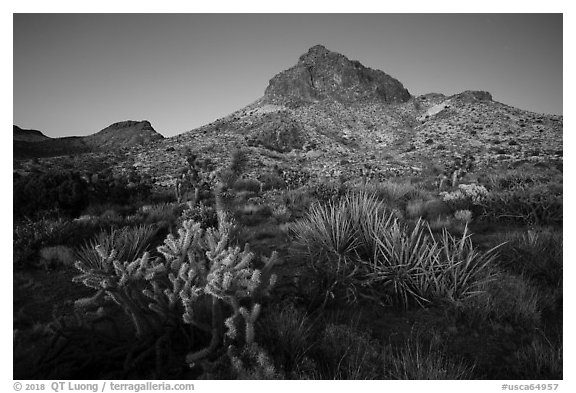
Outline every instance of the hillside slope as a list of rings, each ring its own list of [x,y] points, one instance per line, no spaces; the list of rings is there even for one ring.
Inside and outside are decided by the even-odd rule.
[[[321,46],[314,46],[298,60],[296,65],[274,76],[262,97],[238,111],[201,127],[170,138],[129,147],[130,153],[120,162],[113,162],[117,169],[134,168],[155,178],[158,184],[170,186],[185,163],[184,152],[188,148],[224,166],[234,148],[246,148],[250,159],[248,175],[256,177],[276,166],[308,173],[312,180],[325,178],[356,177],[367,171],[380,178],[404,174],[417,174],[430,168],[448,165],[460,154],[474,155],[476,168],[483,169],[499,166],[515,166],[524,162],[543,163],[561,168],[563,116],[531,113],[494,101],[489,92],[468,91],[450,96],[434,93],[413,97],[397,80],[381,71],[375,71]],[[113,145],[111,135],[120,138],[119,126],[112,126],[91,137],[100,147]],[[140,130],[149,132],[147,124],[139,124]]]

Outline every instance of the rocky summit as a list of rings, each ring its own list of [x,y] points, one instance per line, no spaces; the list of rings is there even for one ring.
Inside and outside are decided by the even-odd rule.
[[[364,101],[370,101],[386,103],[393,103],[406,102],[411,98],[410,94],[399,81],[381,71],[368,68],[364,66],[359,62],[350,60],[342,54],[330,51],[320,44],[309,49],[307,53],[301,56],[297,64],[289,69],[278,74],[271,79],[264,96],[266,102],[278,104],[291,104],[305,102],[316,102],[321,100],[330,99],[345,103]]]
[[[156,132],[149,121],[145,120],[143,121],[126,121],[115,123],[97,133],[86,137],[86,140],[92,145],[99,148],[104,149],[120,147],[128,147],[142,144],[146,144],[163,138],[163,136]]]

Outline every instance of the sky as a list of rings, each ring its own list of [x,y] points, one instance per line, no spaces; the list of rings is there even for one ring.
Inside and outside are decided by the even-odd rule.
[[[93,134],[115,122],[127,120],[149,120],[154,128],[164,136],[173,136],[211,122],[251,103],[262,96],[269,80],[276,74],[294,65],[311,46],[321,44],[371,68],[382,70],[399,80],[414,95],[436,92],[450,95],[466,90],[487,90],[499,102],[539,113],[562,114],[563,59],[562,44],[563,14],[13,14],[13,123],[23,128],[40,130],[50,137]]]

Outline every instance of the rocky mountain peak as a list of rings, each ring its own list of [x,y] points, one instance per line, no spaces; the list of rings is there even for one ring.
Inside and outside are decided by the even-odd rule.
[[[339,55],[338,53],[332,52],[322,45],[315,45],[308,50],[308,52],[300,56],[299,61],[300,63],[313,64],[317,61],[330,54]]]
[[[133,128],[141,129],[154,130],[150,122],[146,120],[140,121],[126,120],[128,121],[123,121],[115,123],[106,128],[111,129],[117,130],[124,129],[135,129]]]
[[[462,99],[465,101],[492,101],[493,99],[491,93],[490,93],[486,91],[476,91],[468,90],[461,93],[457,94],[457,97]]]
[[[281,104],[297,104],[327,100],[337,101],[343,103],[366,102],[364,101],[378,102],[387,104],[405,102],[409,100],[411,96],[407,89],[397,80],[380,70],[374,70],[364,66],[358,61],[354,61],[339,53],[330,51],[322,45],[315,45],[300,57],[296,65],[278,74],[272,78],[266,90],[264,98],[267,102]]]

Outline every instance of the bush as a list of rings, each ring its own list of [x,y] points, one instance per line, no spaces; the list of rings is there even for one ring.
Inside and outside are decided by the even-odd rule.
[[[259,181],[255,179],[251,179],[247,178],[249,179],[239,179],[234,183],[233,188],[237,191],[247,191],[258,194],[260,192],[262,183]]]
[[[558,380],[563,380],[563,344],[554,345],[544,337],[536,337],[529,345],[522,348],[515,352],[514,356],[515,364],[515,371],[520,378],[534,380],[538,379],[543,380],[551,379]]]
[[[271,354],[274,354],[274,359],[289,378],[294,377],[300,377],[310,372],[310,362],[309,355],[314,344],[315,334],[315,321],[311,320],[305,312],[288,303],[282,303],[277,305],[265,316],[259,321],[258,326],[259,337]]]
[[[418,339],[415,343],[409,340],[404,347],[394,352],[389,361],[389,374],[391,379],[412,380],[443,380],[472,379],[474,367],[467,365],[461,361],[456,361],[432,345],[430,345],[426,349]]]
[[[472,212],[469,210],[459,210],[454,213],[454,218],[459,221],[466,224],[470,223],[472,220]]]
[[[518,232],[505,235],[504,238],[507,242],[506,246],[502,249],[500,261],[504,268],[512,272],[519,274],[524,274],[540,284],[557,288],[561,288],[563,280],[563,240],[561,232],[546,230],[529,230],[525,232]]]
[[[76,250],[76,256],[84,265],[94,269],[102,269],[101,263],[102,255],[110,255],[114,249],[117,260],[123,261],[127,260],[132,261],[138,258],[149,246],[151,240],[156,233],[155,227],[150,225],[142,225],[135,227],[125,227],[121,229],[113,229],[109,231],[104,231],[99,234],[93,239]]]
[[[259,176],[258,180],[262,183],[262,190],[267,191],[275,189],[286,189],[287,185],[285,181],[278,174],[273,172],[274,173],[265,173]]]
[[[450,206],[454,211],[461,210],[474,210],[476,206],[480,205],[489,198],[490,194],[484,186],[475,184],[459,184],[458,190],[450,192],[441,192],[442,200]]]
[[[409,200],[426,199],[426,193],[417,186],[411,183],[406,182],[400,183],[389,181],[384,182],[376,183],[371,182],[366,184],[362,189],[369,193],[373,194],[391,208],[397,208],[404,210]]]
[[[47,173],[37,173],[22,177],[18,177],[14,178],[13,187],[13,212],[15,218],[26,216],[31,217],[35,217],[43,211],[47,210],[56,209],[71,215],[77,215],[87,205],[89,198],[89,192],[87,183],[83,180],[80,174],[75,172],[49,172]]]
[[[171,224],[175,224],[180,216],[184,210],[183,205],[175,203],[161,203],[153,205],[145,205],[139,210],[144,217],[144,222],[147,224],[151,224],[163,222],[167,222]]]
[[[71,248],[63,246],[53,246],[51,247],[45,247],[40,250],[40,263],[46,270],[52,267],[65,266],[73,266],[75,260],[75,256],[73,251]]]
[[[212,227],[216,227],[218,224],[218,219],[216,210],[213,206],[205,205],[202,201],[200,203],[189,207],[183,210],[179,220],[180,225],[185,221],[192,220],[200,224],[202,228],[206,229]]]
[[[386,348],[381,343],[374,339],[367,332],[345,325],[328,324],[321,333],[316,356],[322,379],[343,379],[350,380],[379,379],[385,378],[385,362]]]
[[[339,183],[335,183],[320,183],[316,184],[311,188],[310,193],[312,196],[322,203],[333,201],[337,200],[342,197],[346,194],[346,189],[344,185]]]
[[[536,327],[540,325],[541,319],[540,306],[541,294],[538,288],[534,287],[526,277],[518,276],[499,272],[494,274],[493,279],[482,284],[483,293],[460,304],[460,310],[464,318],[475,325],[491,321],[499,323],[510,323],[516,325],[528,327]]]
[[[560,225],[563,221],[563,208],[562,193],[560,189],[555,191],[543,186],[510,190],[493,193],[485,200],[481,203],[482,211],[482,219],[489,222],[493,222],[526,225]]]
[[[152,186],[135,174],[128,178],[113,176],[111,172],[98,174],[94,179],[89,181],[86,176],[74,171],[49,171],[44,173],[35,173],[27,176],[15,177],[13,182],[14,210],[14,217],[20,218],[26,216],[33,218],[40,216],[44,211],[57,210],[65,215],[76,216],[91,204],[125,204],[146,198],[150,192]]]
[[[33,265],[36,254],[40,248],[64,243],[62,234],[68,231],[71,224],[61,219],[57,220],[43,219],[37,221],[27,220],[15,223],[13,229],[13,263],[15,267],[28,267]]]

